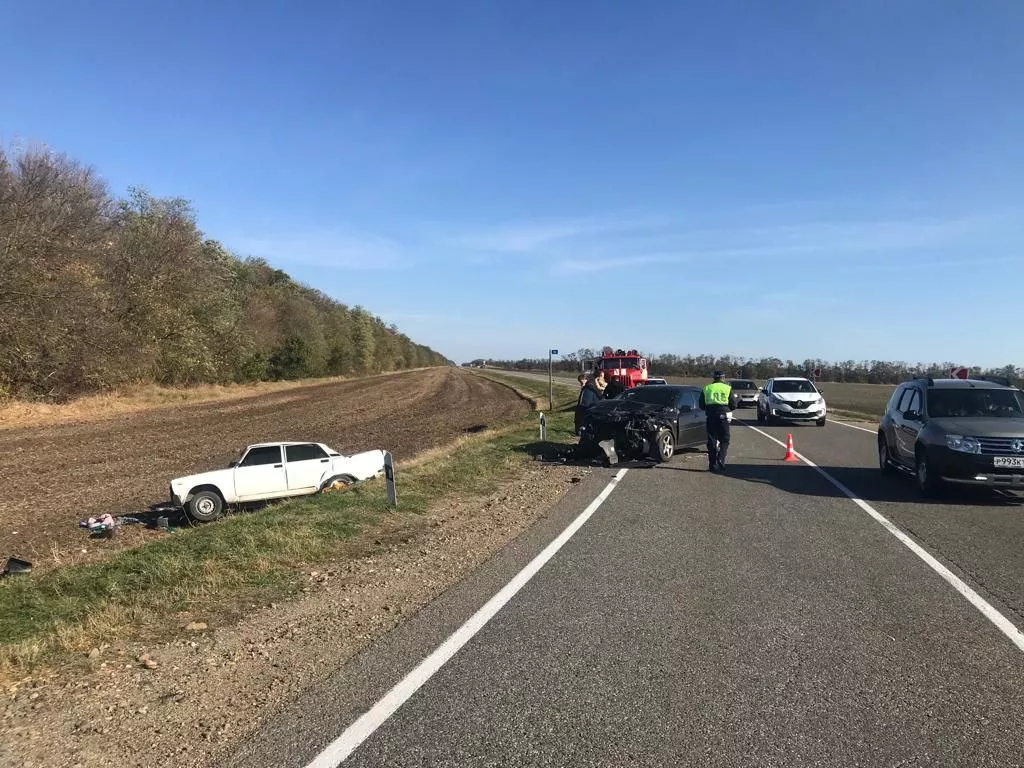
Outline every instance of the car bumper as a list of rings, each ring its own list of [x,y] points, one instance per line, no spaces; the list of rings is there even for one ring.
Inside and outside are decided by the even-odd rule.
[[[938,450],[932,449],[928,454],[933,465],[933,469],[945,482],[967,485],[1024,489],[1024,470],[1015,468],[995,468],[992,455],[963,454],[946,449]]]
[[[740,396],[738,400],[738,407],[743,408],[752,408],[757,406],[757,396]]]
[[[794,421],[817,421],[826,417],[826,410],[796,411],[772,408],[770,412],[773,417],[781,420]]]
[[[952,477],[942,476],[943,481],[954,484],[1000,488],[1007,488],[1017,490],[1024,490],[1024,475],[984,474],[980,473],[977,475],[969,478],[961,477]]]

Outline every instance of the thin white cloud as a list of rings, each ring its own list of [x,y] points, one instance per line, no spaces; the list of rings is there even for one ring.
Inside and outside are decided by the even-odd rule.
[[[663,231],[657,237],[665,249],[654,254],[640,250],[626,237],[595,244],[582,244],[553,255],[549,270],[554,274],[592,273],[662,263],[701,263],[712,260],[763,259],[794,257],[816,257],[818,266],[834,266],[852,270],[889,267],[891,256],[911,251],[940,248],[958,244],[975,244],[979,235],[993,220],[981,217],[965,217],[940,220],[819,221],[757,227],[720,228],[688,231],[682,226],[670,234]],[[884,256],[886,263],[856,261],[872,256]],[[638,236],[650,243],[650,233],[642,233]]]
[[[644,254],[611,258],[570,259],[560,260],[554,263],[551,270],[555,274],[570,274],[589,273],[656,264],[682,263],[690,260],[690,255],[682,253],[664,253],[662,254]]]
[[[337,268],[370,270],[396,268],[406,263],[408,258],[405,248],[397,241],[376,234],[334,229],[268,235],[264,234],[240,236],[226,241],[232,249],[244,255],[261,257],[276,265],[297,264]]]
[[[449,238],[448,244],[465,250],[521,254],[537,253],[566,242],[592,238],[612,233],[639,230],[648,230],[663,224],[664,220],[647,217],[625,217],[617,215],[569,219],[555,219],[526,222],[468,233]]]

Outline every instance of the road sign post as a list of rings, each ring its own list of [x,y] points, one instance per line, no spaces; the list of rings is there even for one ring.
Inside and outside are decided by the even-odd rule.
[[[552,362],[553,356],[558,354],[558,349],[549,349],[549,410],[553,410],[553,377]]]

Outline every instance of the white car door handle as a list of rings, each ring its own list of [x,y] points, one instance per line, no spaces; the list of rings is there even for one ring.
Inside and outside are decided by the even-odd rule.
[[[275,463],[274,468],[282,468],[283,466],[283,464],[276,464]]]
[[[320,460],[320,463],[329,463],[330,460],[326,458]]]

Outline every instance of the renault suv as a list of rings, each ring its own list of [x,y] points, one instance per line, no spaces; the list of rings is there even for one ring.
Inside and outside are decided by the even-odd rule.
[[[827,405],[821,392],[808,378],[794,377],[775,377],[767,380],[757,398],[757,422],[770,424],[779,421],[813,423],[823,427],[827,424]]]
[[[926,496],[936,495],[945,483],[1016,489],[1024,489],[1024,393],[1004,379],[940,379],[922,378],[902,383],[892,395],[878,428],[878,453],[880,470],[884,475],[902,471],[914,474],[920,492]]]

